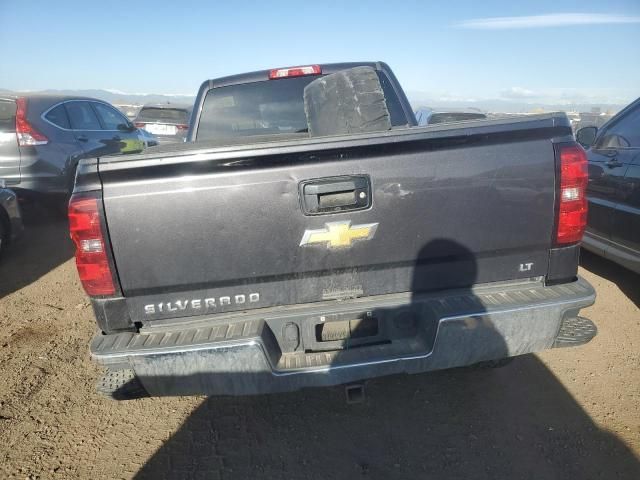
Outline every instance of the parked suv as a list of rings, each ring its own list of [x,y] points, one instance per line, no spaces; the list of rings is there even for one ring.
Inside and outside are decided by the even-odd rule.
[[[586,148],[589,162],[589,180],[587,192],[589,205],[588,224],[583,241],[584,248],[640,273],[640,98],[620,112],[600,128],[594,127],[585,127],[576,132],[577,140]]]
[[[158,138],[159,143],[164,143],[183,142],[187,134],[192,107],[188,105],[166,104],[143,105],[134,121],[135,126],[139,128],[144,129],[154,135]]]
[[[140,134],[124,115],[108,103],[91,98],[43,95],[0,97],[0,178],[7,186],[19,192],[56,193],[69,194],[72,190],[76,166],[80,159],[116,153],[140,153],[145,145]]]

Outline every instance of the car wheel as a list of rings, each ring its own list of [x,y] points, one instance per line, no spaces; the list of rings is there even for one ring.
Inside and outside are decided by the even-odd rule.
[[[4,222],[2,218],[0,218],[0,259],[8,243],[9,237],[8,239],[9,233],[9,231]]]
[[[68,214],[68,206],[70,198],[73,192],[75,182],[75,178],[77,169],[77,163],[71,167],[67,180],[67,190],[64,194],[60,195],[56,195],[52,200],[51,206],[53,207],[53,213],[62,218],[66,218]]]
[[[71,195],[73,191],[75,184],[75,179],[78,165],[77,161],[69,170],[67,181],[67,188],[68,192],[67,197],[69,198]]]

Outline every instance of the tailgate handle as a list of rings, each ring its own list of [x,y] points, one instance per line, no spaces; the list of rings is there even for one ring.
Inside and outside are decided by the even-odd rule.
[[[300,188],[303,210],[305,214],[313,215],[364,209],[371,207],[370,182],[368,176],[351,176],[347,177],[336,177],[311,180],[302,182]]]

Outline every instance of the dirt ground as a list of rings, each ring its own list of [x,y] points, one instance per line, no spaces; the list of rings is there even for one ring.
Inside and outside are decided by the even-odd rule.
[[[519,358],[508,366],[497,370],[462,369],[412,376],[396,376],[369,382],[365,404],[346,405],[342,388],[301,391],[296,393],[243,398],[164,398],[118,402],[106,400],[94,393],[94,383],[100,372],[89,360],[88,343],[95,329],[92,311],[77,279],[65,223],[34,215],[21,242],[11,247],[0,268],[0,478],[34,479],[83,478],[99,479],[164,478],[242,479],[246,478],[327,479],[337,478],[538,479],[640,479],[640,277],[595,256],[583,254],[581,273],[598,289],[597,304],[583,313],[597,323],[600,334],[589,344],[580,348],[554,350]]]

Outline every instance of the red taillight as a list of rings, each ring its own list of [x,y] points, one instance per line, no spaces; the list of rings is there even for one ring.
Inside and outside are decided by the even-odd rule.
[[[106,244],[101,225],[99,207],[97,198],[80,195],[73,195],[70,200],[68,210],[70,234],[76,248],[76,264],[81,282],[87,294],[92,296],[101,295],[115,295],[115,287],[111,270],[106,251]]]
[[[28,146],[43,145],[48,143],[48,138],[37,130],[28,122],[26,113],[26,99],[21,97],[21,98],[16,99],[16,134],[19,146]]]
[[[146,124],[144,123],[139,122],[135,122],[134,125],[137,128],[145,128]]]
[[[560,175],[559,204],[557,226],[556,243],[562,245],[580,242],[587,224],[587,206],[586,191],[588,180],[588,164],[585,150],[579,145],[562,146],[559,151],[560,165]]]
[[[180,124],[176,125],[176,127],[178,130],[183,131],[188,130],[189,126],[185,124]]]
[[[277,79],[282,78],[302,76],[309,75],[317,75],[322,73],[321,67],[318,65],[310,65],[308,66],[301,66],[285,68],[277,69],[270,70],[269,75],[269,79]]]

